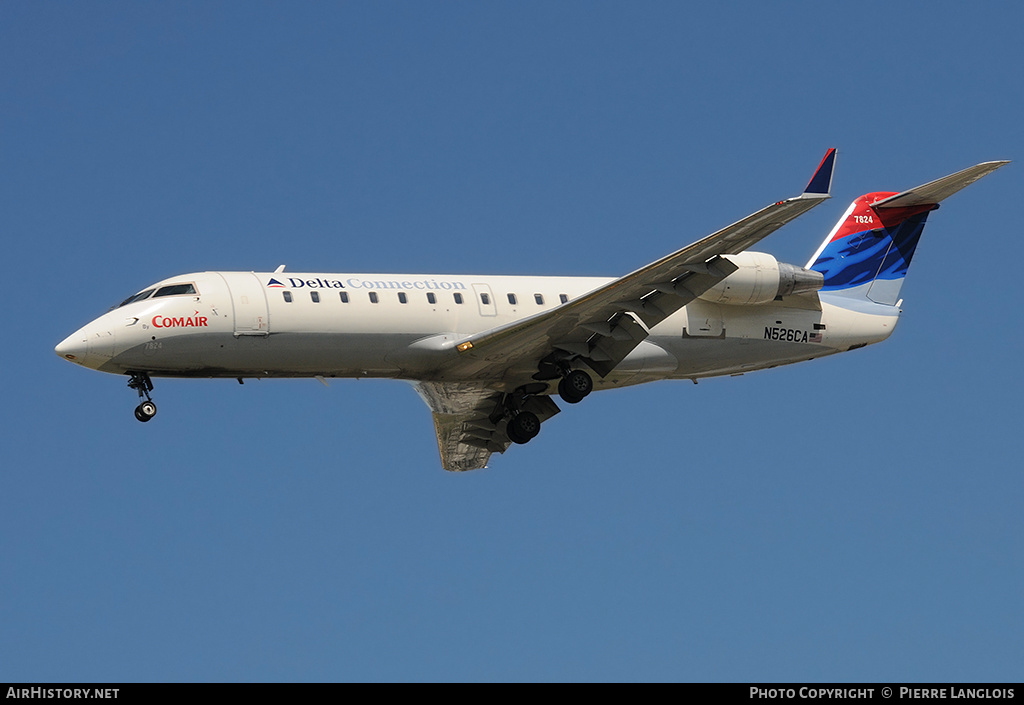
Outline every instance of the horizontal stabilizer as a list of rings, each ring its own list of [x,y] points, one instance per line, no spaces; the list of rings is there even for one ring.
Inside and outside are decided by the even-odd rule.
[[[936,204],[955,193],[1008,163],[1008,159],[981,163],[958,172],[920,186],[889,197],[872,204],[873,209],[901,208]]]

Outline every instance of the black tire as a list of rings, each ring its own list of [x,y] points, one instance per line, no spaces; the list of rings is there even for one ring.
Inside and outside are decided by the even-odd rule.
[[[575,404],[579,402],[591,393],[593,389],[593,381],[589,374],[582,370],[572,370],[569,374],[560,381],[558,387],[558,391],[560,396],[566,403]]]
[[[528,411],[524,411],[519,413],[508,422],[507,433],[510,439],[516,443],[523,444],[531,440],[539,434],[541,424],[539,418],[533,413]]]
[[[571,404],[575,404],[583,400],[582,398],[573,395],[571,390],[567,388],[566,380],[564,378],[559,381],[557,390],[560,397],[564,402]]]
[[[147,422],[153,418],[157,411],[156,405],[151,401],[145,401],[135,408],[135,417],[141,422]]]
[[[530,438],[526,438],[521,435],[510,420],[506,428],[506,434],[511,442],[518,444],[524,444],[528,442]]]

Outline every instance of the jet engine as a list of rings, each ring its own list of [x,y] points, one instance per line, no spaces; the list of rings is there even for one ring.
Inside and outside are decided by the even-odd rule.
[[[713,303],[733,305],[755,305],[768,303],[781,296],[818,291],[822,288],[824,279],[821,273],[778,261],[770,254],[748,251],[737,254],[722,256],[740,268],[698,296],[702,299]]]

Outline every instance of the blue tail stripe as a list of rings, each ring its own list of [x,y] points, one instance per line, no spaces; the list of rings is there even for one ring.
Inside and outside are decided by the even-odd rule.
[[[877,278],[890,280],[904,278],[924,228],[924,223],[927,213],[906,220],[898,227],[892,237],[893,246],[880,267]]]
[[[835,240],[826,246],[811,268],[823,274],[825,279],[823,290],[849,289],[873,281],[876,277],[888,280],[902,279],[906,274],[924,226],[927,216],[926,212],[911,217],[890,228],[863,231]]]

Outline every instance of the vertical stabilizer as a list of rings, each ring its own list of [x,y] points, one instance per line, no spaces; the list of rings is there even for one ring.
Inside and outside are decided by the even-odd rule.
[[[940,201],[1009,162],[1007,160],[983,163],[904,192],[876,192],[863,195],[853,202],[807,264],[807,268],[821,273],[824,277],[822,292],[894,306],[899,299],[900,290],[930,211],[937,209]]]

